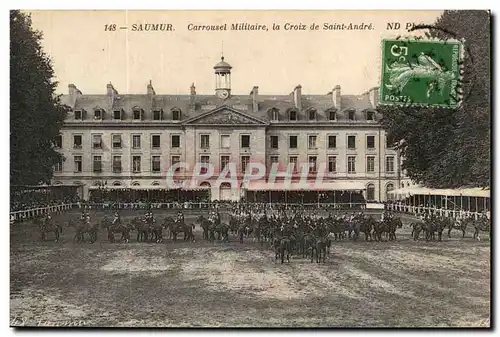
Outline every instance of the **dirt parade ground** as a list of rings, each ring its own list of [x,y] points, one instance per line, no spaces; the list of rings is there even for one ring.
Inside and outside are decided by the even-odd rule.
[[[37,228],[29,222],[11,225],[10,288],[10,318],[12,326],[174,327],[488,327],[490,323],[490,241],[484,233],[480,241],[472,240],[472,228],[463,239],[459,231],[453,231],[451,239],[444,235],[444,242],[412,241],[408,219],[404,217],[404,227],[398,230],[397,242],[365,242],[363,233],[357,243],[349,240],[333,242],[331,253],[324,265],[294,255],[289,263],[281,264],[276,261],[268,243],[262,245],[249,239],[242,244],[232,235],[229,243],[203,241],[199,225],[195,229],[196,242],[172,241],[168,239],[161,243],[136,243],[134,230],[130,243],[108,243],[106,235],[102,230],[96,243],[73,243],[73,232],[64,225],[61,242],[55,243],[51,234],[46,241],[41,243]],[[74,213],[56,216],[56,220],[63,222],[78,214]],[[195,215],[185,212],[186,222],[195,222]],[[161,219],[162,215],[159,211],[154,215]]]

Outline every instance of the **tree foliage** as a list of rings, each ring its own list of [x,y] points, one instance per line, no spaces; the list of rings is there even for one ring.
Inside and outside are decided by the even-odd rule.
[[[439,188],[454,188],[466,186],[486,187],[490,185],[491,122],[490,83],[490,13],[486,11],[445,11],[435,24],[436,29],[429,29],[429,35],[442,39],[458,39],[464,42],[465,51],[463,63],[463,101],[461,106],[455,110],[438,108],[400,107],[379,107],[379,111],[383,114],[382,124],[387,130],[389,139],[401,153],[404,158],[403,167],[411,179],[430,187]]]
[[[42,183],[48,183],[51,179],[54,165],[62,160],[61,155],[54,149],[56,136],[58,136],[68,109],[59,103],[59,98],[54,94],[57,83],[53,79],[54,74],[50,58],[43,51],[41,45],[42,34],[32,28],[31,16],[17,11],[10,11],[10,155],[10,184],[15,185],[32,185]]]

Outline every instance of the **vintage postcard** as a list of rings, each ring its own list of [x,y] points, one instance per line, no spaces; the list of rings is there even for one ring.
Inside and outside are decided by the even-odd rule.
[[[490,179],[491,155],[491,84],[490,12],[484,11],[95,11],[10,11],[10,326],[15,327],[155,327],[159,328],[380,327],[491,327]]]

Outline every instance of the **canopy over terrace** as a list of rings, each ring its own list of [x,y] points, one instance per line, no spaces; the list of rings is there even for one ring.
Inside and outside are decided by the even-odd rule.
[[[179,185],[179,186],[172,184],[168,185],[153,184],[155,185],[132,185],[130,186],[118,185],[92,186],[88,187],[91,192],[91,199],[94,201],[110,201],[125,202],[148,201],[160,203],[169,202],[200,201],[209,201],[210,197],[210,189],[206,185],[196,186],[185,186]]]
[[[314,181],[305,182],[283,181],[277,182],[255,181],[250,181],[243,186],[246,190],[246,200],[253,201],[279,202],[290,203],[298,202],[305,203],[364,203],[364,199],[362,193],[366,188],[362,182],[345,180],[345,181],[318,182]]]
[[[421,206],[433,208],[440,208],[448,210],[476,212],[490,211],[490,188],[484,188],[438,189],[429,188],[420,186],[415,187],[401,188],[387,192],[390,199],[394,201],[399,201],[403,203],[407,206]]]

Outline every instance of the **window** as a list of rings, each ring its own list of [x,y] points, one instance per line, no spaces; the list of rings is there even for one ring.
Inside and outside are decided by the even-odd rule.
[[[93,159],[93,171],[98,173],[101,172],[102,172],[102,163],[101,156],[94,156]]]
[[[221,135],[221,148],[230,148],[230,135]]]
[[[152,148],[156,149],[160,148],[160,135],[152,135]]]
[[[293,110],[290,110],[289,113],[289,120],[292,121],[296,121],[297,119],[297,111]]]
[[[200,148],[203,149],[209,149],[210,147],[210,136],[208,135],[200,135]]]
[[[313,135],[310,135],[308,138],[308,148],[311,149],[316,149],[317,145],[316,147],[317,136]]]
[[[79,149],[82,148],[82,135],[74,135],[73,138],[73,146],[75,149]]]
[[[62,148],[62,135],[58,135],[57,137],[56,135],[55,143],[55,147],[60,148]]]
[[[122,171],[121,160],[121,156],[113,156],[112,167],[113,165],[113,172],[116,173],[120,173]]]
[[[220,159],[220,170],[223,171],[229,163],[230,159],[230,157],[228,156],[221,156]]]
[[[279,110],[277,109],[272,109],[271,112],[271,117],[272,121],[278,121],[279,119]]]
[[[77,120],[82,120],[82,112],[81,110],[77,110],[75,111],[74,112],[74,119]]]
[[[328,172],[331,173],[335,173],[336,171],[336,156],[329,156],[328,159]]]
[[[179,162],[180,164],[180,156],[172,156],[171,159],[171,164],[172,168],[173,166],[178,164]],[[176,167],[175,170],[175,172],[179,172],[180,171],[180,167]]]
[[[204,155],[200,157],[201,164],[200,173],[201,174],[206,174],[208,171],[208,169],[210,161],[210,157],[205,155]]]
[[[93,148],[96,149],[102,149],[102,136],[100,135],[93,135]]]
[[[133,156],[132,159],[132,169],[133,173],[137,173],[141,172],[141,156]]]
[[[246,172],[248,165],[250,161],[250,156],[241,156],[241,172],[244,173]]]
[[[310,111],[309,109],[308,116],[309,120],[312,121],[316,120],[316,110],[312,109]]]
[[[315,156],[309,156],[309,173],[315,173],[317,170],[317,157]]]
[[[120,110],[117,110],[113,111],[113,119],[116,120],[120,120],[122,115],[122,111]]]
[[[387,184],[386,189],[386,199],[389,200],[389,192],[393,190],[394,190],[394,185],[392,183],[388,183],[390,184]]]
[[[241,148],[250,148],[250,135],[241,135]]]
[[[354,173],[356,172],[355,165],[356,157],[354,156],[348,156],[348,173]]]
[[[372,121],[375,120],[375,113],[372,111],[368,111],[366,115],[368,121]]]
[[[392,142],[391,142],[389,137],[386,136],[386,148],[391,148],[392,146]]]
[[[141,120],[142,118],[142,109],[134,109],[133,112],[133,116],[134,120]]]
[[[161,170],[161,157],[159,156],[152,156],[152,172],[160,172]]]
[[[375,171],[375,156],[367,156],[366,167],[367,174],[368,173],[374,173]]]
[[[163,110],[157,109],[153,111],[153,120],[162,120],[162,111]]]
[[[289,136],[289,148],[292,149],[297,149],[297,136]]]
[[[270,147],[273,149],[278,149],[279,147],[279,142],[278,142],[279,140],[278,136],[274,135],[272,136],[270,136]]]
[[[374,149],[375,147],[375,136],[367,136],[366,141],[366,145],[367,149]]]
[[[97,120],[101,120],[103,116],[103,113],[101,109],[98,109],[94,110],[94,119]]]
[[[56,163],[54,166],[54,172],[62,172],[63,166],[63,164],[62,159],[61,161]]]
[[[366,196],[367,201],[371,201],[375,200],[375,186],[373,184],[369,184],[367,187],[367,193],[366,191],[367,198]]]
[[[335,149],[336,147],[336,136],[330,136],[332,135],[328,136],[328,148],[331,149]]]
[[[74,172],[77,173],[82,172],[82,156],[74,156]]]
[[[180,148],[180,135],[172,135],[171,138],[171,147],[174,148]]]
[[[175,121],[180,121],[181,117],[180,119],[181,111],[177,109],[173,109],[175,110],[172,110],[172,120]]]
[[[329,111],[329,120],[331,121],[335,121],[336,119],[336,111]]]
[[[355,111],[349,111],[348,114],[348,118],[350,121],[354,121],[355,119]]]
[[[394,173],[394,156],[390,156],[386,157],[386,172],[389,173]]]
[[[122,147],[121,140],[121,135],[112,135],[112,148],[115,149],[120,148]]]
[[[132,138],[132,145],[133,149],[140,149],[141,147],[141,135],[133,135]]]
[[[291,166],[292,170],[293,173],[297,172],[298,166],[297,168],[298,158],[297,156],[290,156],[289,159],[289,166]]]
[[[279,163],[279,156],[271,156],[270,159],[271,164],[278,163]]]
[[[348,149],[355,149],[356,147],[356,136],[348,136]]]

